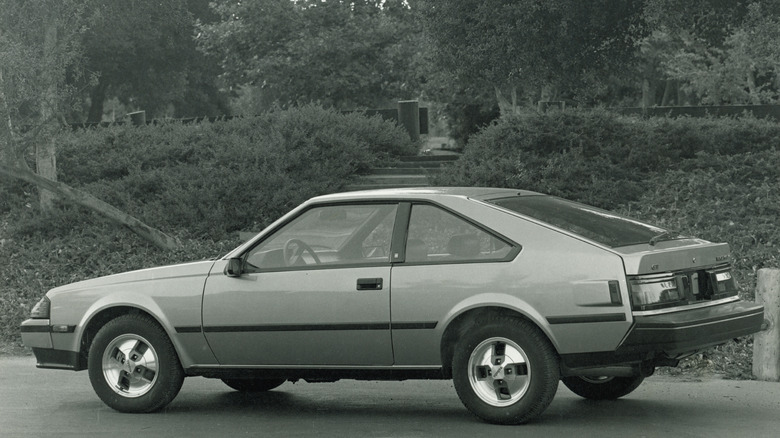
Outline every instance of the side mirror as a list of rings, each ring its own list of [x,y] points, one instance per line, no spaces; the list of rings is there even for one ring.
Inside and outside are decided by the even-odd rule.
[[[225,269],[225,274],[230,277],[241,277],[243,270],[243,260],[240,258],[230,258],[227,265]]]

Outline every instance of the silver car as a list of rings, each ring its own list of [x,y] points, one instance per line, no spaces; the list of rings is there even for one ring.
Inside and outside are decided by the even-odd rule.
[[[121,412],[147,412],[161,409],[174,399],[187,375],[217,378],[238,391],[268,391],[288,380],[333,381],[340,379],[451,379],[463,404],[477,416],[491,423],[523,423],[541,414],[553,398],[560,380],[575,393],[591,399],[614,399],[630,393],[659,366],[673,366],[691,353],[760,330],[764,307],[740,300],[731,270],[728,245],[688,237],[603,210],[538,193],[508,189],[470,188],[422,188],[352,192],[312,198],[272,224],[258,235],[220,259],[111,275],[55,288],[39,302],[21,328],[23,342],[33,349],[39,367],[87,371],[96,394],[109,406]]]

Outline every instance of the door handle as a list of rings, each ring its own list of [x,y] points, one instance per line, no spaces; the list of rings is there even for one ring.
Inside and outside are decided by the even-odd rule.
[[[357,280],[357,290],[382,290],[383,284],[383,278],[361,278]]]

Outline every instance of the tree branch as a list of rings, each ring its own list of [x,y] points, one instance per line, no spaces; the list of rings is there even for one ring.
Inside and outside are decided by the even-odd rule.
[[[85,207],[102,215],[116,223],[126,226],[134,233],[163,250],[171,250],[180,246],[179,242],[175,239],[156,229],[150,227],[137,219],[102,201],[89,194],[62,183],[44,178],[27,169],[6,165],[0,162],[0,175],[21,180],[51,191],[63,199]]]

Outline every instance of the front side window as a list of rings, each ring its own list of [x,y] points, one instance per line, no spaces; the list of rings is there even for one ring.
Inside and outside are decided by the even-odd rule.
[[[245,271],[250,272],[321,265],[346,265],[390,263],[390,246],[397,204],[369,204],[367,205],[332,205],[312,208],[307,210],[267,238],[246,254]]]
[[[505,259],[515,247],[459,217],[440,208],[430,205],[419,204],[412,206],[406,245],[405,261],[410,263],[479,261],[491,261]]]

